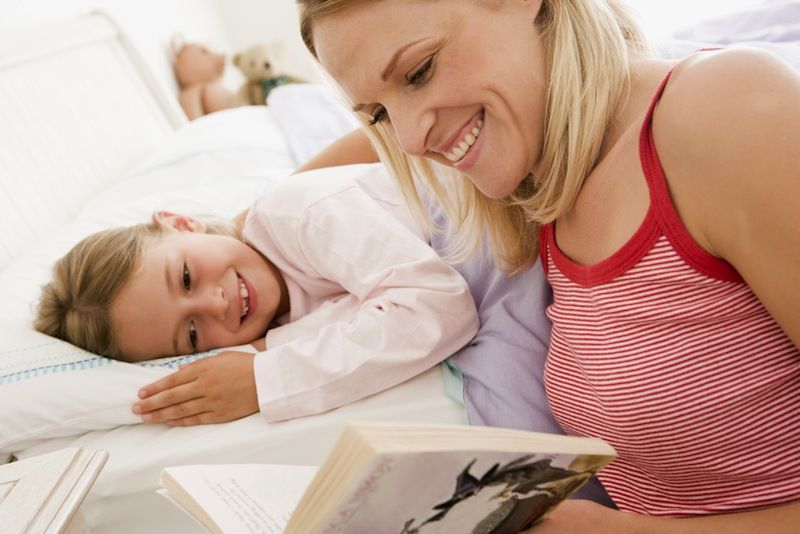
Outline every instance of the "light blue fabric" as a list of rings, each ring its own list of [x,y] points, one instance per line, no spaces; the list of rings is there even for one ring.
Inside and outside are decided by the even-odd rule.
[[[445,382],[450,382],[449,393],[458,401],[464,403],[469,424],[510,428],[558,434],[564,433],[553,417],[544,391],[543,372],[549,344],[551,325],[544,312],[552,297],[540,263],[513,276],[509,276],[495,267],[488,253],[476,255],[465,262],[454,266],[467,281],[478,311],[481,325],[474,339],[449,359],[447,365],[450,375]],[[598,480],[594,479],[576,494],[577,498],[589,499],[604,505],[614,507]],[[440,254],[445,251],[448,239],[447,232],[433,237],[431,244]],[[442,226],[444,221],[438,209],[429,208],[435,222]],[[459,392],[457,380],[460,376],[461,380]]]
[[[463,375],[451,357],[441,363],[444,388],[447,395],[464,407],[464,420],[469,422],[469,416],[466,410],[466,405],[464,397],[464,388]]]

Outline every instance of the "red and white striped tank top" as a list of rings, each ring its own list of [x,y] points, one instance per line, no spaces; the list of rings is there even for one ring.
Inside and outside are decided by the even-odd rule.
[[[583,266],[568,259],[556,245],[554,224],[545,225],[541,234],[542,258],[555,298],[547,313],[553,324],[551,346],[545,370],[546,393],[554,415],[568,434],[601,437],[613,445],[620,457],[598,476],[620,509],[653,515],[686,516],[747,510],[800,499],[800,353],[731,265],[709,254],[692,239],[674,208],[651,134],[653,111],[669,79],[667,74],[651,104],[640,134],[640,156],[650,193],[650,207],[639,229],[619,251],[597,265]]]

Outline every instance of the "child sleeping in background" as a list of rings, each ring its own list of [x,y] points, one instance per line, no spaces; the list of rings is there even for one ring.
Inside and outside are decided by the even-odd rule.
[[[182,367],[179,371],[141,389],[133,409],[146,422],[164,422],[178,426],[225,422],[260,411],[269,422],[318,413],[352,402],[400,383],[437,364],[469,341],[478,329],[477,313],[465,281],[424,242],[392,182],[375,178],[374,166],[359,166],[346,173],[323,171],[296,176],[273,188],[252,205],[243,224],[209,222],[171,212],[156,212],[151,223],[99,232],[84,239],[54,265],[53,280],[43,288],[35,329],[97,353],[122,360],[135,361],[254,343],[261,352],[226,351]]]

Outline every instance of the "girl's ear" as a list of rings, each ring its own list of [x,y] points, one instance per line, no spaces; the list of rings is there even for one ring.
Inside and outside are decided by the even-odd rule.
[[[169,231],[206,233],[206,226],[204,222],[189,216],[182,215],[167,211],[158,211],[153,214],[152,219],[153,223]]]

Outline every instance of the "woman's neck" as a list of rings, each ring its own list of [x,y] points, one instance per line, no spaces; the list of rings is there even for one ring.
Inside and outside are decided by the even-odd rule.
[[[655,91],[668,70],[674,65],[674,61],[665,60],[656,58],[643,58],[635,60],[631,63],[629,84],[608,127],[601,149],[600,160],[602,160],[631,128],[639,128]]]

